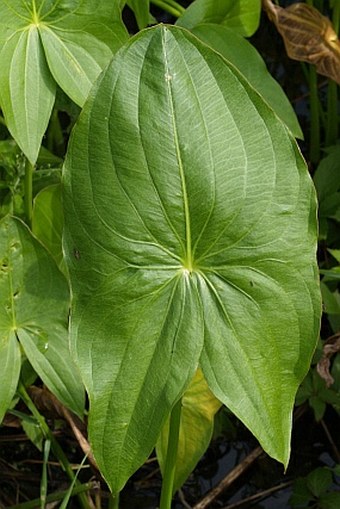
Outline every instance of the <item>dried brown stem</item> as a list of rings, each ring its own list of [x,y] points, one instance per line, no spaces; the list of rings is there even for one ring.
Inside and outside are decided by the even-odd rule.
[[[263,452],[263,450],[259,445],[249,454],[235,467],[225,476],[220,483],[216,486],[199,502],[192,509],[204,509],[210,506],[211,503],[225,490],[241,475],[246,471]]]

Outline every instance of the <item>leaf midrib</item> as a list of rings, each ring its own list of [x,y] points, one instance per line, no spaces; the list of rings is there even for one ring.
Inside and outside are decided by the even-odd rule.
[[[173,95],[171,85],[171,74],[167,56],[165,36],[166,32],[166,28],[162,32],[162,46],[165,65],[165,77],[169,100],[174,137],[175,148],[182,187],[183,202],[185,219],[186,243],[186,253],[185,260],[182,261],[185,268],[192,272],[193,270],[192,248],[191,227],[190,212],[186,181],[182,159],[180,150],[179,141],[176,123]]]

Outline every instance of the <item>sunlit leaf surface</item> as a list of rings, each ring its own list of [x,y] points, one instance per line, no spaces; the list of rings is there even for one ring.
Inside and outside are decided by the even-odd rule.
[[[307,371],[315,345],[321,311],[316,262],[316,228],[315,193],[303,160],[286,127],[242,76],[220,56],[185,30],[160,26],[140,33],[115,56],[86,103],[70,143],[64,174],[65,204],[65,251],[70,272],[73,298],[71,340],[90,398],[90,437],[97,462],[114,492],[120,490],[130,475],[142,464],[150,452],[173,405],[184,392],[199,364],[212,392],[247,425],[270,455],[287,465],[290,452],[291,415],[296,389]]]
[[[0,0],[0,103],[10,132],[31,163],[36,163],[43,135],[46,129],[54,103],[57,83],[73,101],[82,107],[93,83],[103,68],[107,65],[113,54],[128,38],[120,18],[120,9],[118,1],[92,0],[55,1],[49,0]]]

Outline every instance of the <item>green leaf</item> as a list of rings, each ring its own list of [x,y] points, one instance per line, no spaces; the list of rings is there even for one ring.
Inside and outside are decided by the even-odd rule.
[[[328,249],[328,250],[333,257],[340,263],[340,250],[338,249]]]
[[[306,374],[316,344],[321,310],[316,260],[316,202],[311,180],[295,143],[283,124],[237,70],[186,30],[161,26],[137,34],[113,59],[95,87],[74,129],[65,166],[65,252],[72,282],[73,305],[71,327],[71,340],[91,402],[89,429],[95,457],[113,492],[119,491],[129,477],[148,456],[173,405],[181,397],[200,364],[211,391],[247,425],[270,455],[287,465],[289,456],[292,409],[297,388]]]
[[[339,161],[340,155],[340,145],[328,148],[328,153],[326,157],[322,159],[315,172],[314,179],[319,201],[319,213],[320,217],[332,217],[336,215],[340,209],[340,165]]]
[[[8,410],[15,394],[19,378],[21,362],[21,358],[20,349],[14,332],[12,330],[6,338],[3,323],[0,319],[0,331],[1,335],[0,340],[0,357],[1,373],[0,396],[0,423],[1,423],[7,410]],[[3,282],[7,279],[8,267],[2,260],[0,268],[0,296],[1,306],[0,315],[1,319],[4,318],[5,313],[7,313],[9,304],[8,301],[3,308],[3,304],[7,301],[5,299]]]
[[[329,314],[340,314],[340,296],[338,290],[332,292],[324,282],[321,282],[321,290],[324,308],[324,311]]]
[[[209,389],[201,371],[202,370],[198,370],[182,398],[181,418],[179,440],[174,483],[174,492],[178,490],[184,483],[208,447],[214,430],[214,416],[221,406],[221,404],[213,395]],[[157,443],[156,451],[162,472],[164,471],[164,466],[167,452],[169,432],[169,419],[163,428]]]
[[[294,482],[293,487],[293,491],[291,496],[289,500],[290,505],[294,508],[308,507],[310,501],[314,498],[313,495],[308,487],[306,478],[297,478]]]
[[[257,29],[259,24],[261,9],[261,0],[196,0],[189,5],[181,17],[177,20],[176,24],[187,29],[191,29],[201,23],[212,23],[224,25],[236,32],[242,36],[251,36]]]
[[[0,63],[1,67],[0,80],[0,102],[7,126],[13,137],[32,164],[36,163],[43,135],[46,130],[55,99],[56,86],[47,65],[45,57],[41,44],[37,27],[33,25],[24,29],[13,32],[8,37],[0,53]],[[2,6],[0,1],[0,11]]]
[[[119,2],[107,2],[103,0],[75,0],[71,2],[64,0],[56,2],[30,0],[26,2],[19,0],[0,0],[1,17],[0,22],[0,103],[10,132],[31,163],[35,165],[43,136],[48,124],[56,94],[56,83],[78,104],[82,106],[94,81],[110,60],[113,54],[126,40],[128,35],[122,23]]]
[[[322,509],[338,509],[340,505],[340,492],[338,491],[331,491],[333,492],[326,493],[321,496],[319,502],[319,507]]]
[[[262,96],[286,125],[295,137],[302,139],[303,134],[294,111],[287,97],[278,83],[269,73],[261,56],[249,42],[237,33],[226,26],[211,24],[202,24],[193,28],[192,31],[195,35],[209,45],[223,56],[230,62],[246,77],[249,82]]]
[[[0,223],[0,258],[2,265],[0,284],[1,308],[0,314],[1,332],[1,343],[4,349],[11,349],[13,362],[13,380],[18,378],[18,354],[15,349],[19,350],[19,346],[14,346],[13,342],[19,340],[27,357],[35,370],[50,390],[67,406],[79,415],[82,415],[84,406],[84,394],[77,370],[72,361],[69,353],[67,325],[69,302],[69,291],[67,282],[48,253],[38,241],[34,239],[25,225],[20,221],[6,217]]]
[[[330,488],[332,484],[333,480],[332,472],[329,468],[325,467],[319,467],[314,470],[308,474],[307,479],[307,485],[315,497],[318,497]]]
[[[128,5],[133,11],[135,15],[137,22],[138,26],[140,30],[146,27],[150,22],[150,1],[148,0],[129,0],[127,3]]]
[[[68,96],[76,103],[82,107],[91,89],[93,83],[102,70],[112,57],[112,51],[107,45],[92,35],[84,31],[76,32],[64,32],[64,30],[53,27],[53,30],[47,26],[43,26],[40,30],[41,38],[50,70],[55,80]]]
[[[36,237],[43,243],[55,260],[60,269],[65,273],[66,269],[63,256],[62,249],[63,214],[61,198],[61,184],[56,184],[45,188],[37,194],[34,200],[32,223],[32,230]]]

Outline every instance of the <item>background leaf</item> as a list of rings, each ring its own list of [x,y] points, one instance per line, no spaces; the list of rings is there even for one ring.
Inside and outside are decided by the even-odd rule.
[[[185,28],[191,29],[201,23],[214,23],[224,25],[243,36],[251,36],[257,29],[259,24],[261,9],[261,0],[195,0],[189,6],[181,17],[177,20],[176,24]]]
[[[129,6],[133,11],[135,15],[138,26],[140,30],[146,27],[150,22],[150,1],[148,0],[131,0],[127,2]]]
[[[69,301],[69,290],[66,280],[57,267],[53,259],[38,241],[32,237],[28,229],[22,222],[6,217],[0,222],[0,258],[7,267],[2,273],[0,281],[1,293],[1,344],[12,349],[12,356],[15,360],[14,365],[13,380],[16,376],[18,355],[12,343],[14,334],[21,344],[25,353],[38,375],[57,398],[76,413],[82,416],[84,405],[84,394],[77,370],[69,354],[67,324]]]
[[[118,1],[108,2],[102,0],[85,2],[81,0],[52,2],[51,1],[27,2],[12,0],[10,4],[5,0],[0,0],[1,17],[0,22],[0,102],[8,128],[16,141],[31,163],[35,164],[43,137],[52,111],[56,93],[56,82],[78,105],[82,106],[93,83],[103,68],[107,65],[113,54],[127,39],[128,35],[121,20],[121,9]]]
[[[185,390],[199,363],[212,392],[247,425],[270,455],[287,465],[290,451],[291,414],[297,388],[306,374],[316,344],[321,310],[316,261],[316,202],[311,180],[296,145],[285,126],[232,65],[185,30],[161,26],[140,33],[116,55],[94,89],[74,130],[65,165],[65,251],[72,281],[73,304],[71,340],[90,399],[90,437],[97,462],[113,491],[118,491],[150,453],[169,412]]]
[[[0,54],[0,64],[1,68],[0,79],[0,102],[8,128],[13,137],[32,164],[36,163],[43,135],[47,127],[55,98],[56,86],[48,68],[42,48],[37,27],[33,26],[29,29],[15,32],[9,37],[4,45]]]
[[[6,412],[9,408],[16,391],[20,373],[21,359],[20,348],[18,344],[17,339],[13,330],[6,339],[5,336],[4,331],[1,326],[0,357],[1,373],[0,396],[0,424],[3,419]],[[3,285],[1,284],[0,293],[1,302],[3,303]],[[4,271],[4,266],[2,263],[1,270],[1,283],[4,279],[3,273]]]
[[[48,250],[61,270],[65,273],[66,269],[62,251],[63,212],[61,198],[61,184],[51,185],[46,187],[38,193],[34,200],[32,220],[32,230],[34,234],[44,245]]]
[[[214,429],[214,416],[221,406],[221,404],[212,394],[203,376],[201,370],[198,370],[182,398],[181,420],[180,425],[179,440],[174,483],[174,492],[178,490],[184,483],[199,461],[207,449],[210,443]],[[163,473],[167,452],[169,432],[169,419],[162,430],[156,446],[157,458]]]

